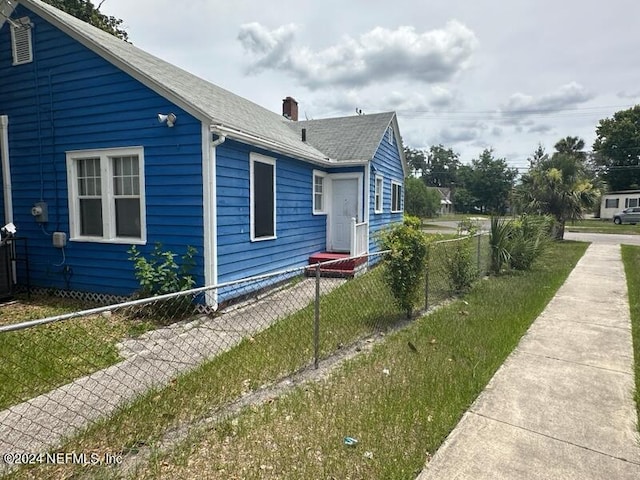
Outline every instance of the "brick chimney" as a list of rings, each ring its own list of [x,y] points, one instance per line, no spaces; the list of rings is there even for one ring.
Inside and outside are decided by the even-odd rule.
[[[293,97],[287,96],[283,101],[283,116],[293,121],[298,121],[298,103]]]

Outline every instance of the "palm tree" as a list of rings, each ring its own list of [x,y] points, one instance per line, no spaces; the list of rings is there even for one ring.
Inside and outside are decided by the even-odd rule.
[[[598,191],[587,178],[583,161],[577,154],[565,151],[556,153],[551,157],[539,162],[523,179],[518,191],[520,203],[527,212],[552,215],[557,221],[556,239],[563,239],[566,221],[580,219],[584,210],[595,206],[598,198]],[[562,141],[556,144],[556,149]]]
[[[582,161],[586,158],[586,153],[583,151],[585,144],[584,140],[578,137],[567,136],[558,141],[554,146],[557,153],[554,153],[554,155],[561,154],[568,154],[576,157]]]

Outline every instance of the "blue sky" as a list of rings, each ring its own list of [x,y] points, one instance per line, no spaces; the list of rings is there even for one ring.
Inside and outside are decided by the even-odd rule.
[[[637,25],[640,14],[640,2],[617,0],[606,2],[590,0],[541,1],[455,0],[426,2],[365,0],[285,1],[266,2],[250,0],[220,1],[106,0],[100,10],[123,19],[131,41],[138,47],[279,113],[284,96],[297,98],[302,119],[355,114],[356,108],[368,113],[396,110],[405,145],[420,149],[441,143],[459,152],[466,163],[490,146],[513,166],[522,167],[540,142],[550,152],[558,139],[568,135],[581,136],[590,148],[598,120],[640,102],[640,36]]]

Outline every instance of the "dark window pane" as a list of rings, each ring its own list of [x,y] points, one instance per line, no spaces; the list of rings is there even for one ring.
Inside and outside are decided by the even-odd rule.
[[[256,238],[265,237],[270,237],[275,235],[274,222],[275,217],[274,212],[274,165],[258,162],[254,162],[254,235]]]
[[[80,207],[80,234],[83,236],[103,236],[102,223],[102,203],[100,199],[79,199]]]
[[[120,198],[115,200],[116,212],[116,237],[130,237],[141,238],[140,205],[139,199]]]

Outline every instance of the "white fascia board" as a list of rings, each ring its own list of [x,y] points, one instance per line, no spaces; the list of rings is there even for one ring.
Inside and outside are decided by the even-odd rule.
[[[221,125],[215,124],[210,127],[211,132],[218,135],[224,135],[230,138],[262,148],[270,151],[280,153],[295,158],[299,158],[314,164],[326,167],[337,167],[360,166],[367,164],[369,160],[339,161],[325,157],[316,156],[280,143],[251,134],[237,129]]]

